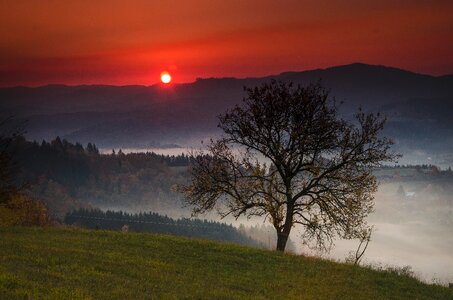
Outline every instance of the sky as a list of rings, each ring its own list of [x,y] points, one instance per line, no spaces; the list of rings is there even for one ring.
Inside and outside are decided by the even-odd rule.
[[[287,71],[300,71],[359,62],[397,67],[420,73],[439,75],[453,74],[453,1],[393,0],[369,1],[361,0],[303,1],[237,0],[160,1],[130,0],[126,1],[44,0],[0,0],[0,86],[35,86],[58,83],[71,85],[86,84],[102,84],[125,85],[132,84],[151,85],[157,82],[162,71],[169,71],[175,82],[190,82],[200,77],[243,77],[271,75]]]

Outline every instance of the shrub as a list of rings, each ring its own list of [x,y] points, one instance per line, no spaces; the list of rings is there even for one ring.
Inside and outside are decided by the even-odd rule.
[[[20,226],[47,226],[51,224],[51,221],[48,215],[47,208],[39,201],[28,196],[21,194],[16,194],[7,201],[0,205],[0,225],[7,226],[19,225]]]

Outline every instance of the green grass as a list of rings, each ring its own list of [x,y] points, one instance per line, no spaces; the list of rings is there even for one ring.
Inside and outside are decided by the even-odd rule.
[[[82,229],[0,227],[0,299],[152,299],[208,298],[215,299],[243,298],[250,299],[453,299],[453,290],[443,287],[424,284],[412,278],[389,272],[379,271],[319,259],[288,255],[274,252],[201,240],[147,234],[81,230]]]

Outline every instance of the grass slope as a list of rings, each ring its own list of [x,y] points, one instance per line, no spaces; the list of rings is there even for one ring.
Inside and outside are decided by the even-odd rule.
[[[30,298],[71,299],[119,299],[216,298],[329,299],[453,299],[453,291],[447,288],[423,284],[411,278],[399,276],[393,273],[373,270],[318,259],[295,256],[208,241],[158,235],[147,234],[50,228],[49,229],[0,227],[0,299]]]

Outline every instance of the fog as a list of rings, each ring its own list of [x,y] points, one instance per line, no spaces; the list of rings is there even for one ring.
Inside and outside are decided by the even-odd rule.
[[[369,216],[369,223],[375,227],[369,246],[364,255],[364,264],[377,264],[403,267],[409,265],[418,277],[427,282],[447,283],[453,281],[453,237],[452,233],[453,225],[453,196],[446,191],[433,191],[430,195],[426,189],[435,190],[435,186],[426,182],[418,182],[416,183],[393,183],[381,184],[375,200],[375,213]],[[337,259],[344,259],[350,250],[355,250],[358,245],[358,241],[338,241],[334,249],[328,256]],[[405,197],[400,197],[397,192],[400,185],[407,187]]]

